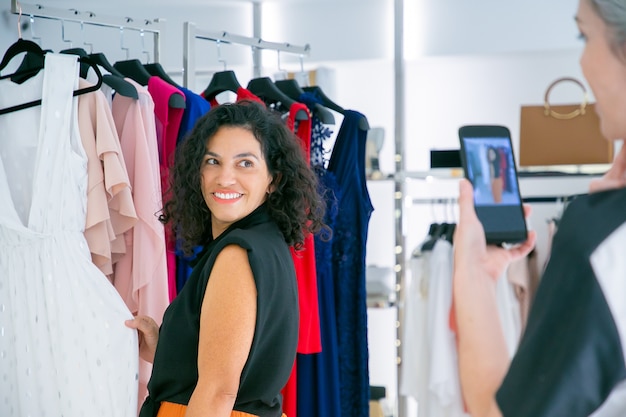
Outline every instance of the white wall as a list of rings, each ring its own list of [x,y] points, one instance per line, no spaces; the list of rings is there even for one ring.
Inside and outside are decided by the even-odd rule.
[[[521,105],[542,104],[545,92],[550,83],[559,77],[572,76],[584,81],[578,62],[581,49],[563,49],[548,51],[506,53],[483,55],[429,57],[406,63],[406,106],[407,112],[405,156],[407,170],[412,171],[429,169],[429,149],[434,148],[458,148],[458,128],[464,124],[503,124],[511,130],[516,158],[519,154],[518,149]],[[583,94],[579,87],[571,83],[556,86],[549,97],[552,103],[576,103],[582,100]]]
[[[493,0],[466,1],[458,0],[405,0],[405,29],[407,36],[407,44],[406,59],[414,59],[420,56],[447,55],[487,54],[504,52],[553,50],[575,47],[577,31],[573,18],[576,12],[577,0],[556,0],[547,2],[542,0],[527,0],[520,2]]]
[[[310,43],[312,48],[309,61],[333,61],[391,59],[393,55],[393,0],[351,0],[323,1],[308,0],[298,1],[268,0],[263,2],[263,37],[270,39],[283,39],[295,44]]]

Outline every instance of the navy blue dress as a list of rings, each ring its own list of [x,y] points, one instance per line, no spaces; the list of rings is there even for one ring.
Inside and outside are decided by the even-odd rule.
[[[320,329],[322,352],[313,354],[297,354],[297,386],[306,388],[297,390],[297,417],[341,416],[338,352],[334,283],[332,264],[332,241],[326,241],[316,234],[315,239],[315,252],[319,309]],[[311,164],[316,173],[323,188],[329,190],[325,222],[330,228],[334,230],[339,190],[334,175],[326,170],[322,148],[325,140],[329,139],[332,133],[317,117],[313,115],[312,122],[311,155]]]
[[[369,384],[366,293],[365,282],[365,264],[366,244],[369,222],[373,208],[367,188],[365,169],[365,152],[367,131],[359,129],[359,121],[365,116],[356,111],[346,110],[342,124],[335,142],[328,167],[328,171],[334,174],[341,193],[335,225],[332,249],[332,263],[335,287],[335,303],[337,320],[341,398],[341,417],[369,417]]]
[[[350,109],[346,111],[329,159],[324,143],[333,134],[313,113],[313,106],[320,101],[312,94],[304,93],[299,97],[299,101],[307,104],[314,115],[313,120],[311,144],[311,165],[316,171],[321,184],[327,191],[327,215],[326,222],[334,232],[331,242],[325,242],[317,235],[315,240],[322,353],[306,355],[298,354],[297,361],[298,386],[307,388],[297,390],[297,417],[338,416],[347,417],[354,416],[369,417],[369,387],[365,266],[366,243],[369,221],[373,209],[367,188],[365,170],[365,151],[367,131],[359,129],[359,121],[366,116]]]

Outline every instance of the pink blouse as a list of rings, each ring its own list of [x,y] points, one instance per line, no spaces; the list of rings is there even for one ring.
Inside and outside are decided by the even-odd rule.
[[[146,88],[128,78],[127,81],[134,84],[139,94],[138,100],[118,95],[114,97],[112,104],[112,112],[120,139],[133,192],[133,199],[139,220],[134,228],[125,233],[126,254],[115,266],[114,284],[133,314],[150,316],[160,325],[169,300],[165,237],[165,228],[157,218],[162,206],[161,182],[154,110],[154,103]],[[140,359],[139,364],[139,406],[147,395],[147,386],[152,370],[151,364]]]
[[[92,255],[93,262],[106,275],[110,277],[113,272],[113,264],[126,252],[123,234],[135,225],[137,217],[131,194],[130,184],[115,125],[105,97],[100,91],[79,96],[78,101],[78,122],[82,143],[88,158],[88,188],[86,221],[84,233]],[[80,83],[81,89],[91,84],[81,78]]]

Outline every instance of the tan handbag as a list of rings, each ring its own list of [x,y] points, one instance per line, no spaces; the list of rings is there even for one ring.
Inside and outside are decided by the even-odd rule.
[[[544,105],[524,105],[521,109],[520,134],[520,166],[576,165],[610,163],[613,158],[613,142],[605,139],[599,129],[599,120],[594,103],[589,103],[586,89],[580,81],[574,78],[564,77],[556,80],[547,88],[544,98]],[[550,105],[549,100],[550,92],[556,84],[567,81],[578,85],[583,90],[583,99],[580,104],[564,105]]]

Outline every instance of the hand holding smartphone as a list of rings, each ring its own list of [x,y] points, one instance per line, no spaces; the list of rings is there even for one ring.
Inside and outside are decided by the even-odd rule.
[[[517,175],[509,129],[503,126],[485,125],[462,126],[459,130],[461,160],[466,178],[472,183],[474,190],[474,202],[476,213],[484,228],[487,243],[496,245],[521,243],[527,239],[527,229]]]

